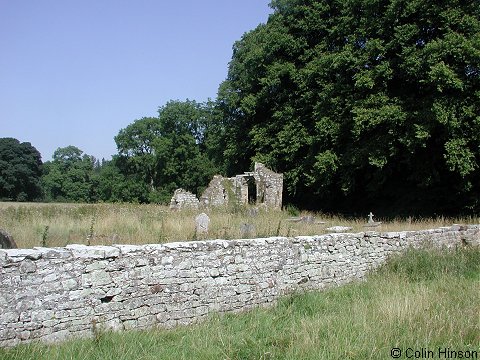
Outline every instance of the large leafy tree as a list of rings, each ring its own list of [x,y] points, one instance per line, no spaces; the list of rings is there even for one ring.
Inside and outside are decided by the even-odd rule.
[[[41,191],[40,180],[42,169],[42,165],[41,156],[37,149],[27,142],[20,143],[17,139],[11,138],[0,138],[0,198],[21,201],[30,201],[40,199],[42,195]]]
[[[118,135],[114,139],[116,143],[120,158],[116,159],[117,166],[126,174],[129,174],[137,180],[145,183],[153,190],[155,186],[156,174],[154,141],[161,135],[160,130],[160,122],[158,118],[150,117],[145,117],[135,121],[124,129],[120,130]]]
[[[235,45],[227,79],[220,87],[217,105],[224,115],[221,131],[225,145],[221,150],[228,172],[248,167],[252,159],[261,160],[276,170],[284,172],[288,199],[301,205],[331,210],[356,211],[384,208],[399,212],[454,212],[478,210],[480,186],[480,8],[477,1],[389,0],[277,0],[270,3],[274,10],[267,23],[246,34]]]
[[[158,183],[161,187],[161,198],[165,200],[169,199],[176,188],[181,187],[198,194],[205,188],[215,171],[212,163],[206,154],[205,139],[206,130],[209,124],[210,114],[210,109],[207,105],[188,100],[183,102],[179,101],[171,101],[159,109],[159,117],[161,128],[161,135],[154,144],[157,152],[157,161]]]
[[[119,153],[113,160],[120,172],[132,186],[141,184],[140,195],[136,198],[141,201],[168,202],[174,190],[179,187],[198,193],[204,187],[215,170],[207,155],[206,136],[212,110],[208,104],[201,104],[194,101],[171,101],[159,108],[159,115],[155,118],[141,118],[120,131],[115,139]],[[137,195],[140,191],[134,191]]]
[[[126,176],[122,171],[121,165],[125,165],[117,155],[110,161],[103,161],[98,170],[98,185],[96,189],[99,200],[110,202],[127,202],[142,203],[148,201],[149,188],[148,184],[132,176]]]
[[[43,186],[47,200],[75,202],[93,202],[97,200],[97,192],[98,176],[95,171],[95,157],[83,153],[83,151],[74,146],[66,146],[68,147],[58,148],[54,153],[53,160],[45,163],[44,170],[44,174],[42,178]]]

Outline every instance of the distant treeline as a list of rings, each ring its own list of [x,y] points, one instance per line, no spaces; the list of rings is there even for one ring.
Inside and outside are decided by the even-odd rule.
[[[191,101],[171,101],[159,108],[158,117],[138,119],[115,136],[118,151],[111,160],[100,162],[73,146],[58,149],[51,160],[42,164],[40,156],[32,145],[5,138],[0,140],[0,197],[15,200],[82,201],[168,202],[175,188],[181,187],[199,194],[214,174],[232,175],[251,169],[253,161],[261,161],[274,171],[284,173],[285,201],[301,208],[348,213],[365,213],[371,210],[385,214],[471,214],[480,212],[480,8],[476,1],[392,0],[272,0],[271,5],[274,11],[266,23],[245,34],[234,45],[227,78],[219,87],[217,98],[206,103]]]

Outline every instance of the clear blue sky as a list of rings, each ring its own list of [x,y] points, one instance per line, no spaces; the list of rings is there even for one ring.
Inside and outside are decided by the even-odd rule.
[[[156,116],[158,107],[170,100],[195,100],[201,102],[216,97],[218,86],[226,77],[233,44],[246,32],[265,22],[272,11],[268,6],[269,0],[18,0],[0,0],[0,137],[13,137],[23,142],[30,142],[41,152],[43,161],[50,160],[56,148],[72,145],[95,157],[108,159],[117,152],[113,138],[121,128],[144,116]]]

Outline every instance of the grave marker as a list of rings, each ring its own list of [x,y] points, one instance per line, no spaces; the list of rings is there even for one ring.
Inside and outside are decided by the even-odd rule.
[[[207,214],[203,213],[202,213],[195,217],[195,223],[196,235],[204,235],[208,234],[208,230],[210,221],[210,219]]]

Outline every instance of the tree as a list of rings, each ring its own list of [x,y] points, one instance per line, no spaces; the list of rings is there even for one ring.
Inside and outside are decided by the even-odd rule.
[[[158,183],[161,187],[161,199],[169,200],[175,189],[181,187],[199,195],[208,184],[215,171],[213,164],[206,155],[204,142],[205,138],[205,131],[210,114],[208,107],[189,100],[184,102],[171,101],[159,109],[159,116],[162,136],[156,140],[155,147],[157,154],[157,161]]]
[[[0,138],[0,198],[21,201],[33,201],[41,198],[41,194],[40,178],[42,171],[42,165],[41,156],[37,149],[27,142],[20,143],[17,139],[11,138]]]
[[[160,135],[160,122],[158,118],[144,117],[127,126],[125,129],[121,129],[119,133],[114,139],[117,145],[119,155],[124,160],[121,165],[124,173],[133,174],[141,181],[147,183],[153,190],[155,178],[155,150],[153,146],[154,142]]]
[[[119,165],[119,158],[116,154],[111,161],[104,161],[99,168],[97,192],[99,200],[107,202],[125,202],[144,203],[148,201],[149,186],[145,183],[141,181],[137,181],[132,177],[128,177],[123,174]]]
[[[115,138],[119,152],[118,156],[114,158],[115,165],[131,186],[143,185],[132,192],[138,195],[137,200],[144,202],[155,202],[168,203],[175,189],[181,187],[196,193],[206,186],[215,169],[208,157],[205,143],[208,125],[212,110],[208,105],[200,104],[194,101],[171,101],[159,108],[159,118],[142,118],[122,129]]]
[[[473,1],[393,0],[277,0],[270,3],[274,10],[267,23],[246,34],[235,44],[227,79],[220,87],[217,106],[224,113],[221,131],[225,146],[223,152],[226,164],[239,164],[233,168],[247,168],[252,160],[261,160],[275,170],[284,172],[288,199],[300,205],[331,210],[368,212],[372,208],[399,213],[434,212],[444,213],[479,210],[480,176],[478,166],[480,159],[480,7]]]
[[[94,165],[96,161],[94,157],[83,153],[83,151],[74,146],[67,146],[69,147],[59,148],[54,152],[53,161],[45,162],[45,170],[42,179],[43,185],[47,199],[57,201],[80,202],[93,202],[97,201],[96,189],[99,177],[95,174]]]

